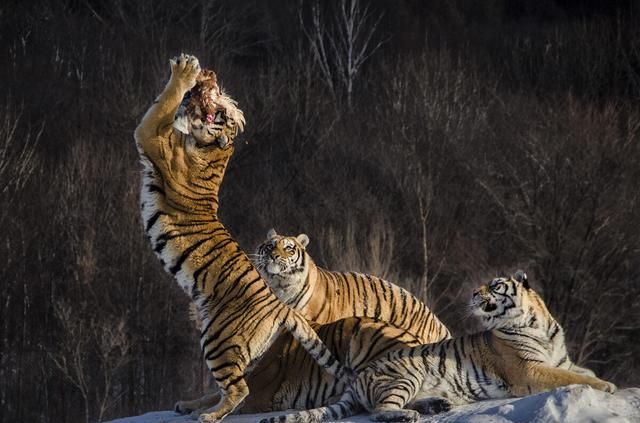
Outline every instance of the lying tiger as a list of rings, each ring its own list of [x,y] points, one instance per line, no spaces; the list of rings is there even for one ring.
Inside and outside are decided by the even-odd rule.
[[[451,337],[446,327],[429,309],[426,305],[406,290],[392,283],[374,276],[353,272],[338,272],[325,270],[317,266],[306,250],[309,240],[308,235],[286,236],[277,234],[272,228],[267,235],[267,240],[257,248],[257,268],[280,300],[300,313],[309,320],[319,323],[326,323],[353,316],[374,318],[406,330],[417,337],[422,343],[437,342]]]
[[[451,406],[482,400],[527,395],[571,384],[586,384],[596,389],[611,393],[616,390],[615,385],[595,377],[591,371],[577,366],[568,359],[562,328],[550,314],[541,298],[530,287],[524,273],[520,272],[510,278],[498,278],[475,290],[471,302],[474,311],[485,327],[485,331],[434,344],[399,349],[369,364],[350,385],[336,404],[266,420],[262,422],[317,422],[348,417],[363,408],[372,413],[372,421],[416,421],[420,412],[427,413],[448,410]]]

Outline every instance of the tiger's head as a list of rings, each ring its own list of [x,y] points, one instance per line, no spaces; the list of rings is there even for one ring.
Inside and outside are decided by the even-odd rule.
[[[198,76],[194,87],[186,93],[176,115],[173,126],[179,131],[187,135],[191,135],[195,141],[196,146],[200,148],[215,147],[219,149],[228,150],[232,149],[233,142],[238,133],[243,131],[245,122],[243,112],[238,108],[237,103],[222,91],[217,84],[217,78],[214,72],[203,68]]]
[[[526,273],[520,270],[510,277],[502,277],[496,278],[474,290],[470,305],[474,315],[478,316],[486,330],[510,327],[527,327],[535,326],[538,322],[550,319],[550,315],[544,303],[540,297],[529,285]]]
[[[292,277],[296,275],[304,273],[306,269],[306,251],[305,249],[309,242],[309,237],[305,234],[301,234],[295,237],[291,236],[285,236],[277,234],[274,228],[268,232],[266,241],[259,245],[257,249],[257,266],[260,272],[269,280],[275,276],[286,277]]]

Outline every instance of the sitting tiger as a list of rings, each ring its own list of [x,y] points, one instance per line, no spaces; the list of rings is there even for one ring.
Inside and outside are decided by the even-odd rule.
[[[406,290],[377,277],[352,272],[348,273],[332,272],[317,267],[305,249],[309,241],[308,236],[303,234],[296,237],[280,236],[273,229],[268,232],[268,240],[258,247],[257,269],[279,299],[309,320],[323,325],[351,317],[366,317],[379,320],[381,329],[384,322],[393,325],[383,330],[405,330],[421,343],[436,342],[450,337],[449,331],[428,308],[427,306]],[[344,392],[344,385],[338,384],[333,377],[319,374],[310,362],[303,373],[309,375],[307,380],[298,374],[282,374],[282,388],[277,383],[269,388],[252,389],[252,384],[259,384],[260,376],[253,371],[248,382],[250,395],[242,408],[242,412],[280,410],[291,408],[306,408],[326,404],[327,397]],[[214,393],[193,401],[183,401],[176,404],[176,411],[183,413],[204,409],[216,403],[220,396]],[[296,399],[276,399],[273,406],[267,405],[270,398],[283,397],[276,392],[293,389],[300,393]],[[278,348],[271,348],[262,360],[266,362],[273,362],[273,358],[286,357],[287,353]],[[338,348],[333,351],[343,365],[341,357],[349,358],[349,354],[355,354],[355,350],[343,350]],[[191,304],[191,315],[197,326],[201,325],[195,304]],[[342,327],[340,333],[344,335],[347,342],[353,335]],[[366,351],[367,342],[376,342],[362,338],[362,349]],[[261,363],[262,374],[272,372]],[[316,392],[315,386],[322,386],[322,395]],[[293,355],[286,360],[301,361]],[[305,400],[308,396],[315,396],[312,402]],[[279,367],[287,371],[288,366]],[[258,406],[249,404],[263,404]]]
[[[372,413],[371,421],[416,421],[420,411],[425,414],[447,410],[453,405],[463,404],[479,400],[528,395],[570,384],[586,384],[596,389],[613,393],[616,389],[615,385],[595,377],[591,371],[577,366],[568,359],[562,327],[550,314],[541,298],[531,289],[523,271],[509,278],[497,278],[475,290],[471,302],[474,313],[479,317],[486,331],[433,344],[398,349],[369,364],[350,385],[336,404],[266,420],[262,422],[316,422],[348,417],[363,408]]]
[[[450,332],[429,309],[426,305],[406,290],[392,283],[374,276],[352,272],[338,272],[325,270],[317,266],[306,250],[309,240],[308,235],[288,236],[279,235],[272,228],[267,235],[267,240],[258,247],[256,263],[258,270],[281,301],[299,312],[309,320],[320,323],[328,323],[347,317],[356,316],[374,318],[404,329],[415,336],[423,343],[435,342],[450,338]]]

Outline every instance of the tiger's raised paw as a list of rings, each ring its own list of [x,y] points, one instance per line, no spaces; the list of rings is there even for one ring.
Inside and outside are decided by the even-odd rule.
[[[186,91],[191,89],[196,83],[196,79],[201,70],[198,59],[194,56],[183,54],[170,60],[171,70],[171,81],[180,85],[182,89]]]

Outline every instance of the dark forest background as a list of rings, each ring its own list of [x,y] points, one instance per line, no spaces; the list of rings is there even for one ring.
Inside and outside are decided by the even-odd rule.
[[[640,108],[640,19],[637,2],[544,0],[471,2],[462,0],[296,1],[43,0],[28,2],[3,2],[0,8],[0,370],[0,422],[83,422],[170,408],[176,400],[194,397],[209,385],[194,329],[188,319],[187,298],[163,271],[144,238],[138,213],[139,165],[132,134],[137,122],[169,77],[168,59],[183,51],[194,54],[213,69],[244,111],[248,122],[222,188],[221,213],[225,223],[246,250],[251,252],[271,227],[288,234],[308,233],[311,252],[320,264],[333,269],[367,271],[387,278],[419,294],[457,335],[477,328],[464,307],[472,287],[494,276],[524,268],[566,330],[572,358],[621,386],[638,385],[640,374]]]

